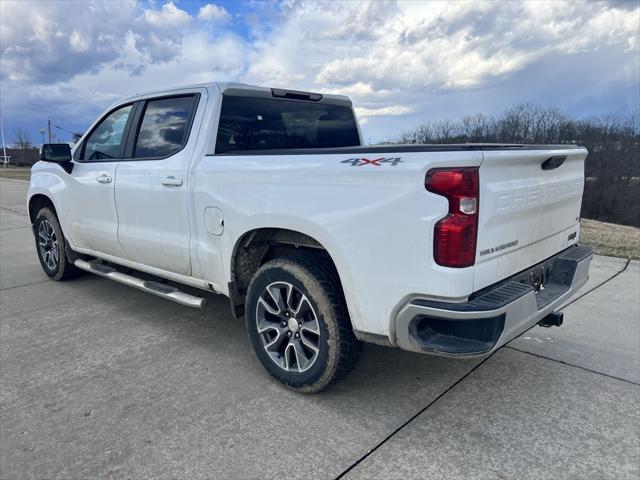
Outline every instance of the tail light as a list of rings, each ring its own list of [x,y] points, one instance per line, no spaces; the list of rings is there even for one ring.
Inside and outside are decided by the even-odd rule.
[[[434,231],[434,258],[439,265],[458,268],[472,266],[475,262],[478,222],[479,192],[479,174],[477,166],[472,168],[444,169],[433,169],[428,172],[425,181],[425,186],[428,191],[447,197],[449,203],[449,215],[436,223]]]

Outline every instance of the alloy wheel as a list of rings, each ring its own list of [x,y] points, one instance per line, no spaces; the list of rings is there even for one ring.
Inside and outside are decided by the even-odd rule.
[[[274,363],[287,372],[300,373],[307,371],[317,361],[320,345],[320,326],[316,312],[306,296],[299,290],[291,284],[286,282],[275,282],[268,285],[261,294],[258,300],[256,310],[256,323],[258,333],[264,349]]]
[[[55,271],[59,262],[59,251],[58,244],[54,229],[51,224],[47,219],[43,219],[39,224],[38,233],[38,243],[41,256],[47,266],[51,271]]]

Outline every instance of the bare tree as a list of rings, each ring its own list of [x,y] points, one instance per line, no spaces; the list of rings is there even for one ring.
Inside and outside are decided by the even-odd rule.
[[[460,123],[460,134],[467,142],[476,142],[487,141],[486,139],[490,131],[490,119],[481,113],[474,115],[468,115],[463,117]]]
[[[31,149],[33,145],[30,138],[28,134],[25,130],[21,128],[17,128],[15,131],[15,138],[13,142],[14,147],[18,149],[24,150]]]
[[[635,112],[627,118],[616,117],[611,115],[588,119],[574,119],[561,110],[528,104],[520,104],[506,110],[501,115],[490,117],[480,114],[465,116],[459,121],[448,120],[423,123],[414,129],[403,132],[398,140],[404,143],[454,143],[477,142],[526,143],[575,143],[586,147],[589,152],[585,166],[586,178],[582,212],[583,216],[604,221],[640,226],[640,112]]]
[[[453,122],[448,120],[443,120],[437,121],[433,124],[434,133],[436,137],[440,139],[444,143],[449,143],[458,135],[456,135],[458,128],[457,122]]]
[[[422,124],[424,125],[420,125],[414,129],[407,131],[401,133],[399,140],[400,143],[415,143],[424,144],[433,142],[433,137],[432,128],[430,125],[426,125]]]

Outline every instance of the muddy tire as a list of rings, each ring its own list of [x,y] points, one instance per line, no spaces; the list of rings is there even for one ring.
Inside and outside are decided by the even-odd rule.
[[[355,366],[362,350],[362,343],[355,338],[338,277],[331,265],[321,257],[309,255],[275,259],[265,263],[255,274],[247,291],[245,316],[248,332],[256,355],[269,374],[286,386],[296,391],[308,393],[319,391],[336,382],[348,374]]]
[[[51,278],[55,280],[65,280],[77,276],[80,271],[68,260],[65,250],[65,239],[56,215],[48,208],[43,208],[38,211],[34,225],[34,230],[36,249],[41,265],[45,273]]]

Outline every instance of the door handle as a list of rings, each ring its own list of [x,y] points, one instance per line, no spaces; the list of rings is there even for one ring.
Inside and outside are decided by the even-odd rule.
[[[99,183],[107,184],[112,182],[112,177],[106,174],[103,174],[96,178]]]
[[[161,180],[162,185],[169,186],[182,186],[183,184],[183,180],[175,177],[173,176],[168,176]]]

